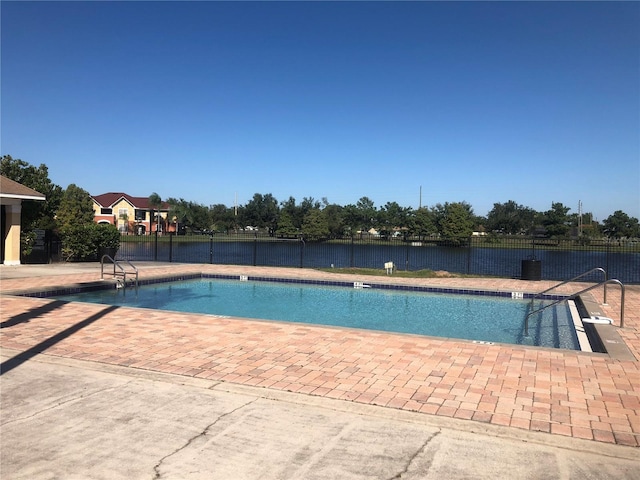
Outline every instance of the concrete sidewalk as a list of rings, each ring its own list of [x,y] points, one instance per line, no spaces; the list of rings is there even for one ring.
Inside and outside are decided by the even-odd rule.
[[[1,376],[1,477],[8,479],[274,479],[582,479],[638,479],[640,464],[636,448],[590,441],[318,397],[38,354]],[[3,362],[20,352],[2,349]]]
[[[36,264],[6,265],[0,263],[0,280],[4,280],[26,278],[33,278],[92,273],[97,279],[100,276],[101,266],[100,262],[70,262],[68,263]],[[175,265],[167,262],[136,261],[136,267],[149,271],[155,268],[160,269]],[[112,264],[104,264],[104,270],[105,274],[113,270]]]

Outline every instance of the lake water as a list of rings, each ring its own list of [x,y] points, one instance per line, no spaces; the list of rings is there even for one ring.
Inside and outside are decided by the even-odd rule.
[[[520,277],[522,260],[529,259],[532,253],[530,249],[470,248],[455,248],[439,246],[413,246],[409,244],[365,245],[310,243],[303,246],[298,242],[211,242],[205,236],[202,241],[186,243],[174,242],[171,247],[165,242],[159,242],[157,260],[187,263],[210,263],[244,265],[303,267],[315,268],[344,267],[354,267],[382,269],[385,262],[393,261],[398,269],[415,271],[423,269],[440,270],[458,273],[516,278]],[[615,278],[624,283],[640,284],[640,253],[610,253],[599,251],[565,251],[536,249],[535,257],[542,262],[542,278],[552,280],[567,280],[597,267],[605,268],[610,278]],[[147,243],[123,242],[118,253],[118,259],[139,260],[154,260],[154,242],[151,238]],[[595,275],[584,280],[600,281],[602,277]]]

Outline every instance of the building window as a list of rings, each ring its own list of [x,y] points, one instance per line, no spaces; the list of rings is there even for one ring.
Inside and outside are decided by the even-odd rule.
[[[128,233],[128,209],[126,208],[119,208],[118,213],[118,228],[121,233]]]
[[[141,210],[139,209],[135,211],[135,220],[138,221],[145,221],[147,212],[146,210]]]
[[[101,215],[112,215],[113,211],[112,212],[112,208],[101,208]]]

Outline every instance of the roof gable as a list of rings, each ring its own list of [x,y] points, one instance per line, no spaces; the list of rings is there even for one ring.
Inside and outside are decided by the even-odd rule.
[[[148,197],[136,197],[120,192],[111,192],[91,197],[99,205],[106,208],[110,208],[123,199],[132,205],[135,209],[144,209],[148,210],[152,209],[149,203]],[[163,201],[161,209],[164,210],[169,210],[169,204]]]

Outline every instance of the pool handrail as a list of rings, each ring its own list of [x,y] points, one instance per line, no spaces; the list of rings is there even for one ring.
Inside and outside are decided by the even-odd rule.
[[[609,283],[615,283],[621,286],[621,296],[620,319],[620,328],[624,328],[624,310],[625,288],[623,283],[616,279],[609,279],[586,288],[561,299],[544,306],[527,314],[525,318],[525,336],[528,336],[529,317],[536,313],[538,313],[547,308],[572,299],[580,295],[596,288],[602,285],[605,285]]]
[[[532,304],[534,299],[559,287],[568,283],[575,281],[592,273],[596,271],[600,271],[604,274],[604,278],[603,282],[607,282],[607,274],[605,270],[600,267],[596,267],[575,277],[565,281],[563,281],[547,289],[537,293],[532,296],[531,300]],[[604,286],[604,298],[603,303],[606,304],[607,302],[607,294],[606,283]]]
[[[123,287],[126,291],[127,279],[127,273],[135,273],[135,279],[134,284],[137,293],[139,277],[139,271],[129,260],[125,260],[129,266],[133,268],[133,272],[127,272],[121,264],[117,261],[107,254],[106,254],[101,257],[101,279],[104,279],[104,263],[105,259],[110,260],[113,265],[113,274],[114,278],[117,276],[123,276]],[[116,272],[116,267],[121,271]]]

